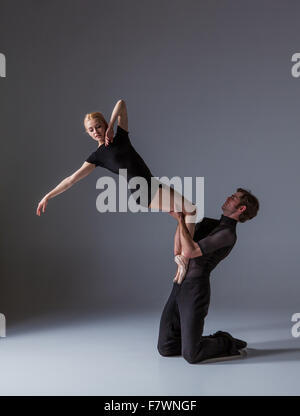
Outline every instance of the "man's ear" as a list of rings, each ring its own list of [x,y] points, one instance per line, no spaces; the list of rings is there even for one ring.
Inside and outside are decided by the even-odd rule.
[[[242,213],[246,210],[246,207],[247,209],[246,205],[242,205],[239,207],[238,208],[241,214]]]

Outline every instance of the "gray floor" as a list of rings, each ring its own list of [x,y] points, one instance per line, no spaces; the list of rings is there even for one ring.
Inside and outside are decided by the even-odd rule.
[[[113,314],[104,313],[84,319],[65,322],[55,319],[45,319],[16,326],[11,330],[7,327],[7,338],[0,338],[0,395],[176,395],[299,395],[300,353],[300,338],[291,337],[290,312],[280,312],[276,314],[261,312],[236,314],[225,311],[211,312],[206,322],[205,335],[222,329],[231,332],[235,336],[247,340],[249,345],[248,357],[242,360],[205,364],[189,364],[181,357],[161,357],[156,349],[160,312],[125,313],[121,311]]]

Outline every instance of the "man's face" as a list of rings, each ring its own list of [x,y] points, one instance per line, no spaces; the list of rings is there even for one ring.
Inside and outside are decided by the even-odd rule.
[[[242,195],[242,193],[241,192],[237,192],[228,197],[222,206],[222,208],[224,215],[229,216],[231,215],[239,212],[239,208],[241,208],[242,207],[237,208],[240,202],[240,198]]]

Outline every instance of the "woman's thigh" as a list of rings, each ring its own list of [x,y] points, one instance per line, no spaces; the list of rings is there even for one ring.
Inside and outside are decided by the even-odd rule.
[[[173,211],[178,212],[182,212],[187,214],[190,213],[195,212],[196,207],[188,200],[181,194],[172,188],[167,185],[157,181],[159,183],[154,185],[154,195],[148,208],[168,212]]]

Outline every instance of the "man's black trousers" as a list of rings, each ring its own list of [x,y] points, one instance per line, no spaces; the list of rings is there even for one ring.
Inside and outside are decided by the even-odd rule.
[[[208,312],[210,300],[210,285],[209,276],[194,278],[186,277],[181,284],[174,283],[171,293],[163,310],[160,322],[159,334],[157,347],[160,354],[164,356],[172,356],[181,355],[191,364],[199,362],[206,359],[224,356],[237,352],[227,337],[217,336],[212,335],[208,336],[202,336],[204,324],[204,320]]]

